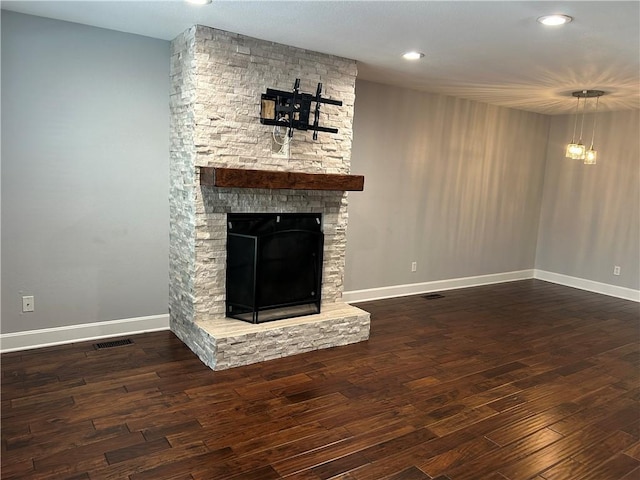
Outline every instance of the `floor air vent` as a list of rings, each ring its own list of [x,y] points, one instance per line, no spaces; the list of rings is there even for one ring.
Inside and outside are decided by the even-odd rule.
[[[128,345],[134,343],[129,339],[125,339],[123,340],[110,341],[106,342],[98,343],[94,344],[94,347],[96,350],[101,349],[110,348],[120,346]]]
[[[423,298],[427,300],[432,300],[442,298],[444,298],[444,295],[436,293],[432,293],[434,294],[429,294],[423,295]]]

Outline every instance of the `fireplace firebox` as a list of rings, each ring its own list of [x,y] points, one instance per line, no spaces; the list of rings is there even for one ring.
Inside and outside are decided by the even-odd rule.
[[[227,214],[226,316],[253,323],[258,323],[320,313],[323,252],[322,214],[294,213],[289,214],[252,213],[248,214]]]

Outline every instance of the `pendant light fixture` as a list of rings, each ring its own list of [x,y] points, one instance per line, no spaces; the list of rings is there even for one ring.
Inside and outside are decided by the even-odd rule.
[[[571,93],[577,100],[573,136],[571,141],[567,146],[565,155],[567,158],[583,160],[585,164],[596,164],[597,152],[594,148],[593,144],[595,137],[596,120],[598,116],[594,115],[594,119],[591,145],[588,151],[582,141],[587,103],[587,99],[592,98],[596,98],[595,114],[597,112],[598,104],[600,96],[604,95],[604,92],[600,90],[582,90]],[[577,128],[579,105],[581,97],[583,100],[583,107],[582,109],[580,135],[577,144],[575,141],[576,132]]]
[[[589,150],[588,149],[585,154],[584,165],[591,165],[596,164],[597,156],[597,152],[594,148],[595,130],[596,130],[597,114],[599,98],[605,92],[599,91],[599,95],[596,96],[596,103],[594,115],[593,128],[591,144]]]
[[[575,114],[574,125],[573,133],[571,142],[567,145],[566,152],[566,158],[576,159],[580,154],[584,147],[575,142],[577,127],[578,118],[579,114],[580,96],[575,95],[575,91],[574,94],[577,99]]]

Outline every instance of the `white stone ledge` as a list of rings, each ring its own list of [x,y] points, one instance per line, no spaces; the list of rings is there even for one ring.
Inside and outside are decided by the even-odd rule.
[[[310,315],[256,324],[228,318],[217,318],[197,321],[192,325],[200,333],[192,332],[191,341],[194,336],[212,343],[211,348],[207,350],[190,345],[189,340],[185,342],[198,354],[203,362],[215,370],[221,370],[320,349],[360,342],[369,339],[370,321],[370,314],[356,307],[343,303],[323,304],[321,314]]]

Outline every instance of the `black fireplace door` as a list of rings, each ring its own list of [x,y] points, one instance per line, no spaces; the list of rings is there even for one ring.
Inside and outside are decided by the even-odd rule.
[[[299,230],[276,232],[260,237],[258,241],[258,252],[259,264],[256,270],[256,295],[258,305],[286,305],[298,302],[315,302],[319,297],[318,279],[319,275],[318,252],[322,252],[322,233]]]
[[[323,239],[320,214],[229,214],[227,237],[227,277],[226,296],[227,316],[255,323],[316,313],[320,313]]]

